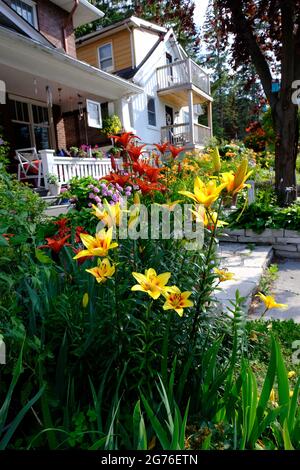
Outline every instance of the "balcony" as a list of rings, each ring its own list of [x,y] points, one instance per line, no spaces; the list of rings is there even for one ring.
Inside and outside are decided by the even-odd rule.
[[[188,91],[192,89],[194,104],[200,104],[211,100],[210,93],[210,84],[209,75],[191,59],[185,59],[176,61],[170,64],[158,67],[156,72],[157,76],[157,91],[159,96],[168,95],[169,100],[171,99],[173,103],[180,107],[188,104]]]
[[[183,123],[167,126],[161,127],[161,142],[168,142],[173,145],[191,147],[204,147],[209,141],[212,136],[211,128],[206,126],[195,123],[191,127],[189,123]]]

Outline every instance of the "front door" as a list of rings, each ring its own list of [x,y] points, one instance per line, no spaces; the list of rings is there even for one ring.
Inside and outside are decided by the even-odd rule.
[[[166,124],[166,126],[170,126],[167,130],[167,137],[169,142],[173,144],[174,140],[174,128],[172,127],[174,123],[174,117],[173,108],[169,107],[170,106],[165,106]]]
[[[166,120],[166,125],[169,126],[173,125],[174,123],[174,119],[173,108],[169,107],[170,106],[165,106]]]

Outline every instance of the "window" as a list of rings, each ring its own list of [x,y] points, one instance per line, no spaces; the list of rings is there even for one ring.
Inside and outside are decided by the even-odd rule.
[[[113,70],[114,69],[113,64],[113,60],[112,45],[113,44],[109,43],[102,46],[98,48],[99,56],[99,67],[103,70],[109,72]]]
[[[11,7],[13,9],[29,23],[34,27],[37,28],[37,21],[36,6],[34,2],[30,0],[8,0]]]
[[[38,105],[25,101],[21,101],[13,99],[9,100],[10,115],[14,131],[15,141],[15,148],[25,148],[34,147],[38,150],[46,149],[51,147],[50,140],[50,126],[47,106]]]
[[[156,126],[156,120],[155,103],[155,99],[152,97],[148,97],[147,107],[148,113],[148,124],[152,126]]]
[[[102,124],[101,107],[100,103],[90,100],[86,100],[87,106],[88,127],[98,128],[102,128]]]

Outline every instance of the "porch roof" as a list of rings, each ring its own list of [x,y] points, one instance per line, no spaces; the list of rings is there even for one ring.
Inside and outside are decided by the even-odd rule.
[[[6,81],[7,91],[16,92],[15,88],[19,86],[19,94],[22,94],[22,89],[25,85],[24,81],[27,76],[33,77],[45,85],[51,85],[52,82],[65,89],[72,89],[77,91],[81,94],[92,95],[96,97],[103,97],[102,101],[114,101],[132,94],[142,93],[143,89],[136,85],[118,77],[110,74],[67,55],[62,51],[28,38],[13,31],[0,27],[0,41],[1,45],[0,60],[0,79]],[[34,87],[31,82],[31,89]]]

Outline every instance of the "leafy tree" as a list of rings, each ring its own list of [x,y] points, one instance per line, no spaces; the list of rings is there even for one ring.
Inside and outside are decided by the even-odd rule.
[[[232,57],[229,45],[225,47],[222,39],[221,22],[218,17],[214,0],[210,0],[206,14],[206,18],[203,28],[201,38],[202,51],[205,51],[200,56],[200,63],[211,71],[213,104],[213,125],[214,135],[220,139],[237,139],[242,140],[245,135],[245,130],[251,120],[257,120],[259,111],[262,104],[262,96],[263,92],[259,81],[256,77],[255,71],[253,67],[239,67],[238,74],[233,70],[231,65]]]
[[[275,142],[275,169],[276,173],[275,184],[279,203],[283,205],[291,203],[296,197],[296,163],[299,135],[297,106],[292,102],[293,82],[300,78],[300,0],[214,0],[214,6],[217,16],[220,34],[222,38],[221,46],[224,50],[229,47],[235,69],[238,70],[240,66],[253,66],[260,79],[265,94],[270,104],[276,137]],[[272,87],[273,79],[279,74],[281,78],[280,91],[276,90]]]

